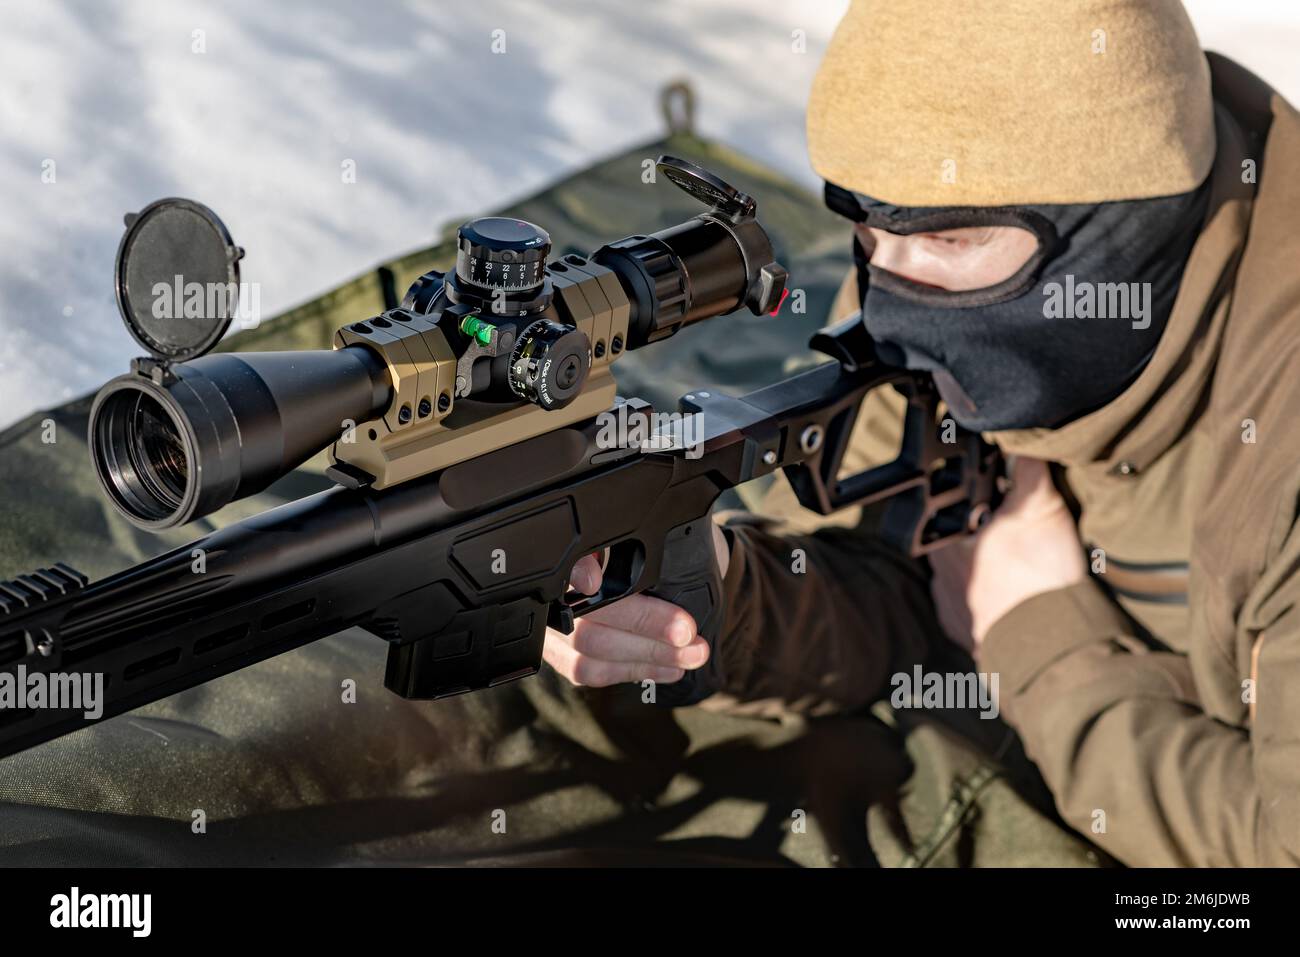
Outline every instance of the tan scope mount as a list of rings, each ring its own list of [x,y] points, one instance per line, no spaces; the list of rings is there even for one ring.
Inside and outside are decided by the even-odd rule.
[[[613,407],[617,390],[610,366],[627,348],[630,299],[613,271],[582,256],[570,255],[547,266],[554,297],[542,316],[579,329],[591,343],[590,369],[580,395],[564,408],[547,410],[528,402],[513,404],[465,400],[469,372],[463,356],[459,362],[443,329],[433,318],[405,308],[392,309],[371,320],[350,324],[335,332],[334,349],[363,345],[381,356],[388,368],[394,397],[382,415],[367,422],[350,424],[330,449],[331,476],[345,485],[366,485],[380,490],[589,418]],[[496,336],[491,346],[476,354],[495,356]]]

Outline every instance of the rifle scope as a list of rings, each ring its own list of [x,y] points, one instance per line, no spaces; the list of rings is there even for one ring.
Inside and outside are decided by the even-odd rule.
[[[778,305],[787,279],[756,216],[755,200],[697,166],[661,156],[657,169],[709,209],[674,227],[605,244],[589,257],[569,255],[548,263],[551,239],[542,228],[520,220],[495,216],[471,221],[458,230],[456,268],[448,276],[432,271],[416,280],[399,306],[337,331],[333,350],[205,355],[228,328],[242,253],[212,210],[187,200],[160,200],[128,220],[118,257],[116,298],[132,337],[152,353],[102,388],[91,407],[89,442],[99,482],[116,508],[137,526],[153,530],[181,525],[263,489],[324,448],[331,450],[330,476],[342,484],[381,489],[593,416],[612,407],[615,387],[609,367],[621,353],[667,337],[686,325],[746,307],[758,315]],[[215,286],[228,291],[196,309],[159,308],[160,294]]]

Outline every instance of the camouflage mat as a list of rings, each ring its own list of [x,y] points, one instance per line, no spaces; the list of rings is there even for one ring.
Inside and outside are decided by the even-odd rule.
[[[1007,777],[951,732],[914,720],[902,727],[887,713],[816,720],[763,721],[687,709],[674,712],[643,706],[630,689],[575,690],[551,673],[475,695],[436,702],[405,702],[383,689],[384,644],[356,628],[0,762],[0,864],[289,864],[452,863],[550,865],[561,863],[774,865],[1091,863],[1091,852],[1016,795]],[[557,252],[589,252],[604,241],[672,225],[699,209],[671,184],[643,184],[643,161],[667,152],[701,163],[753,195],[806,308],[758,318],[744,314],[711,321],[619,361],[620,390],[673,409],[677,395],[706,384],[743,393],[815,360],[803,345],[824,319],[848,263],[848,230],[809,193],[725,148],[682,132],[611,159],[500,212],[541,223],[551,232]],[[141,532],[114,514],[96,487],[84,440],[89,397],[30,417],[0,434],[0,578],[61,559],[96,578],[199,536],[214,524],[206,521],[158,535]],[[372,269],[315,300],[224,342],[225,350],[328,348],[335,327],[377,313],[423,271],[452,266],[455,248],[449,234],[432,246]],[[223,510],[216,525],[325,487],[321,457],[258,496]],[[356,703],[344,703],[341,688],[348,678],[356,682]]]

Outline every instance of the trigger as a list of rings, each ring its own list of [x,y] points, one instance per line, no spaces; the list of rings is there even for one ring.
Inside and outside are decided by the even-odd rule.
[[[574,615],[571,607],[561,599],[550,602],[547,621],[548,626],[567,635],[572,633],[574,629]]]

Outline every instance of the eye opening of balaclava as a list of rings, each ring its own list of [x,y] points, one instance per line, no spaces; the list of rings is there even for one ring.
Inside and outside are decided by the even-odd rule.
[[[899,207],[826,183],[825,205],[852,221],[900,235],[973,227],[1009,226],[1031,231],[1038,243],[1026,262],[1005,280],[980,289],[952,291],[917,282],[875,266],[856,238],[853,245],[864,322],[884,362],[930,372],[953,415],[964,427],[979,431],[1060,426],[1107,403],[1131,384],[1149,360],[1170,313],[1184,267],[1208,206],[1208,180],[1195,190],[1171,197],[1074,205]]]

